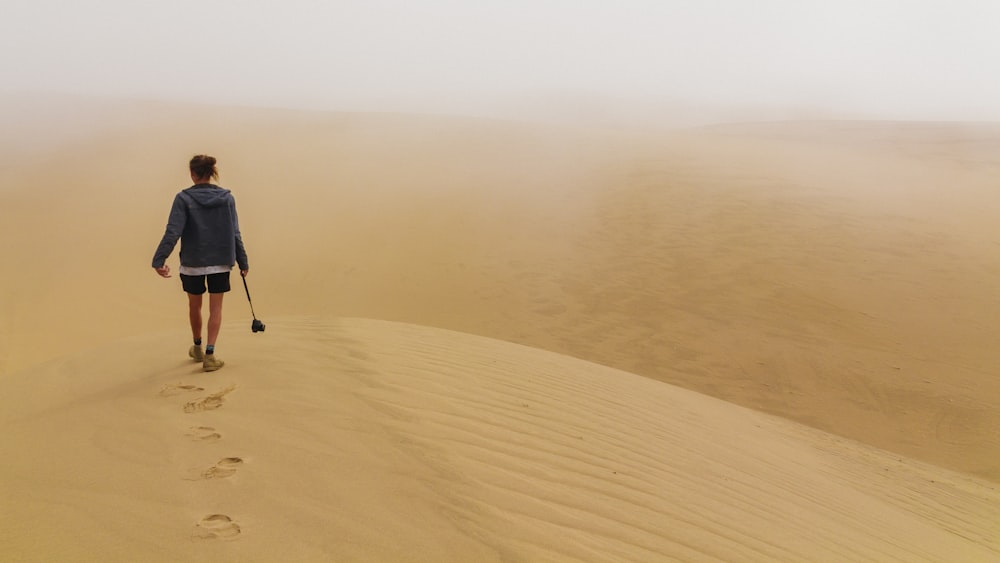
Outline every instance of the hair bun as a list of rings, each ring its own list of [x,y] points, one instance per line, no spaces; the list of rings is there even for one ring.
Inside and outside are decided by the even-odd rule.
[[[218,172],[215,167],[217,160],[213,157],[208,155],[200,154],[191,158],[189,165],[190,170],[196,179],[218,178]]]

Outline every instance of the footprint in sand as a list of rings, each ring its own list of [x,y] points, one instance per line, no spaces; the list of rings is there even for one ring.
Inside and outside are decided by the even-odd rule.
[[[200,539],[209,539],[232,540],[237,538],[241,532],[240,526],[228,516],[221,514],[213,514],[204,517],[196,524],[196,528],[194,533],[194,537]]]
[[[191,413],[206,410],[212,410],[220,408],[224,401],[224,396],[234,390],[237,386],[233,385],[213,394],[195,401],[188,402],[184,407],[184,412]]]
[[[196,392],[203,391],[204,389],[195,385],[179,384],[169,384],[163,386],[159,393],[162,396],[166,397],[175,395],[186,392]]]
[[[203,471],[200,476],[201,479],[213,479],[230,477],[236,473],[236,468],[244,462],[240,457],[229,457],[222,459],[213,466]]]
[[[206,426],[192,426],[186,434],[189,437],[193,440],[200,441],[215,441],[221,439],[221,434],[215,431],[215,428]]]
[[[184,479],[194,481],[201,480],[225,478],[230,477],[236,473],[237,467],[243,464],[243,460],[238,457],[227,457],[220,460],[213,466],[202,471],[192,472],[190,477]]]

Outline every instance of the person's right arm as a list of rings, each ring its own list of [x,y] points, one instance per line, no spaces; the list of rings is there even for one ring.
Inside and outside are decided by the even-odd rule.
[[[164,234],[155,252],[152,262],[152,266],[161,275],[168,277],[163,271],[166,260],[172,252],[177,242],[182,234],[186,223],[187,215],[185,205],[179,193],[175,198],[173,202]],[[169,274],[169,268],[166,273]]]
[[[246,253],[240,230],[238,216],[235,203],[235,198],[232,196],[229,203],[235,237],[235,246],[237,263],[240,268],[240,274],[245,278],[249,270],[247,253]]]

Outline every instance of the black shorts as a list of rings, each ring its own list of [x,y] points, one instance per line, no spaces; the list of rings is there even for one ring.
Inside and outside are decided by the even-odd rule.
[[[229,292],[231,288],[230,283],[230,271],[226,272],[196,276],[180,275],[184,291],[190,294],[199,295],[204,294],[206,290],[206,281],[208,293],[222,293]]]

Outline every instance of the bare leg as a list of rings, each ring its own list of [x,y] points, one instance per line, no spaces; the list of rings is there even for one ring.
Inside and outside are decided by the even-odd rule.
[[[201,311],[203,300],[201,295],[187,294],[189,301],[189,311],[190,323],[192,331],[192,335],[195,340],[202,338],[202,318]]]
[[[209,305],[208,336],[207,344],[214,347],[220,330],[222,319],[222,309],[224,293],[213,293],[209,295]]]

